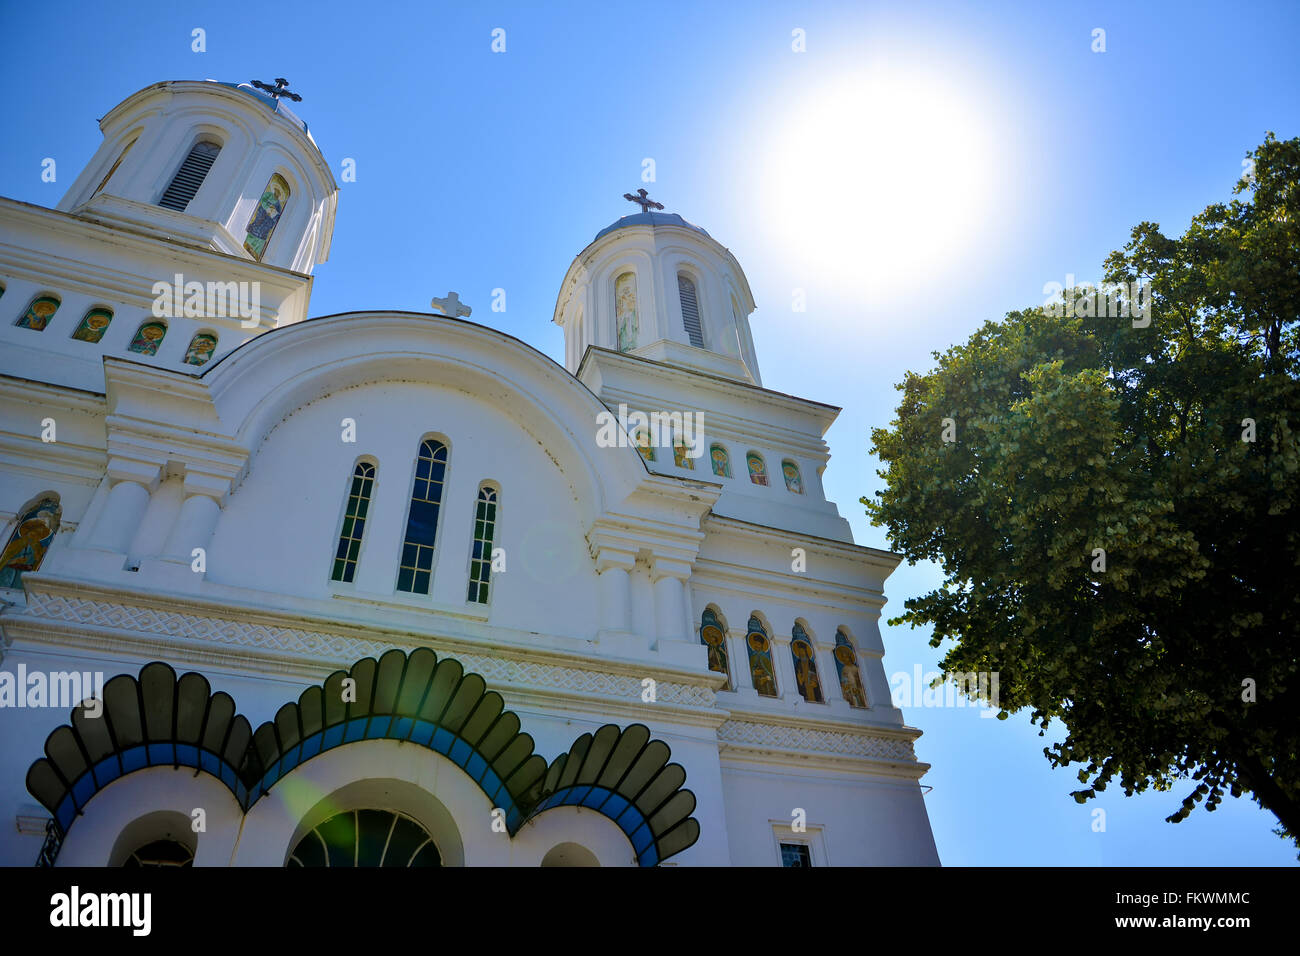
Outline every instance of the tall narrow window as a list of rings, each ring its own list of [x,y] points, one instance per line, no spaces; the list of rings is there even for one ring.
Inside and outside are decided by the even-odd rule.
[[[470,569],[467,601],[488,604],[494,534],[499,496],[498,488],[486,485],[480,489],[476,505],[474,536],[470,559]]]
[[[59,525],[61,516],[60,498],[52,494],[43,497],[27,506],[17,517],[12,531],[0,556],[0,587],[20,589],[22,574],[38,570]]]
[[[221,149],[218,144],[210,142],[198,142],[191,149],[159,201],[160,206],[184,212],[202,184]]]
[[[43,331],[60,305],[60,300],[53,295],[43,294],[33,299],[28,308],[15,322],[16,327],[31,329],[35,331]]]
[[[367,514],[376,473],[376,465],[362,460],[355,465],[346,508],[331,576],[331,580],[349,583],[353,581],[359,557]]]
[[[701,643],[707,647],[709,670],[723,674],[727,679],[724,690],[733,690],[730,676],[728,654],[726,643],[725,630],[715,612],[711,608],[705,610],[702,615],[700,635]]]
[[[750,451],[746,456],[747,467],[751,482],[757,485],[767,486],[769,483],[764,461],[761,456],[756,452]]]
[[[817,669],[817,665],[814,648],[804,628],[796,621],[792,632],[791,651],[795,671],[797,688],[806,701],[820,703],[824,701]]]
[[[399,591],[425,594],[429,593],[440,504],[447,466],[448,452],[446,445],[434,439],[426,439],[421,443],[410,504],[397,585]]]
[[[639,328],[639,322],[637,310],[637,294],[635,273],[627,272],[618,276],[615,283],[615,309],[618,349],[623,352],[630,351],[636,347]]]
[[[725,448],[718,444],[712,444],[710,451],[713,475],[730,478],[732,475],[729,456]]]
[[[803,494],[803,489],[801,477],[797,464],[792,459],[787,459],[782,461],[782,471],[786,486],[789,491],[796,494]]]
[[[161,321],[145,321],[139,328],[128,348],[132,352],[151,356],[156,355],[159,346],[167,331],[167,324]]]
[[[112,311],[105,308],[93,308],[87,312],[72,335],[73,339],[97,344],[102,338],[113,317]]]
[[[760,696],[773,697],[779,696],[771,652],[771,644],[763,624],[757,616],[753,615],[749,620],[746,642],[753,686]]]
[[[242,246],[256,259],[261,261],[274,231],[282,215],[290,194],[288,183],[280,174],[273,174],[270,179],[262,195],[246,228],[246,237]]]
[[[704,347],[695,283],[683,273],[678,273],[677,278],[684,325],[691,345],[700,348]]]
[[[869,707],[862,680],[855,648],[842,628],[836,631],[834,654],[842,695],[852,708],[866,709]]]

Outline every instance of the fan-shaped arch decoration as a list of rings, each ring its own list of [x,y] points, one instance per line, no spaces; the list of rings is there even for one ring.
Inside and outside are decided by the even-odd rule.
[[[50,866],[70,826],[96,793],[117,778],[153,766],[191,767],[219,779],[246,812],[290,770],[331,749],[361,740],[386,739],[412,743],[436,751],[461,767],[504,815],[510,836],[536,815],[559,804],[588,807],[611,819],[630,839],[641,865],[652,866],[691,846],[699,837],[693,792],[683,788],[686,774],[680,764],[670,763],[670,748],[639,723],[622,730],[611,724],[582,736],[549,767],[498,693],[488,690],[480,675],[465,672],[460,662],[420,647],[409,653],[396,649],[331,674],[254,730],[226,692],[213,693],[206,678],[192,671],[179,677],[166,662],[149,662],[136,677],[121,674],[104,685],[101,715],[89,717],[84,704],[72,709],[71,721],[49,734],[44,755],[27,771],[27,788],[54,817],[42,863]]]
[[[697,842],[700,832],[699,824],[691,815],[697,803],[693,792],[683,788],[687,775],[680,764],[670,763],[671,750],[663,741],[651,739],[648,727],[636,723],[622,730],[610,723],[591,733],[581,735],[567,754],[562,754],[549,766],[540,799],[528,820],[555,806],[571,805],[589,808],[609,818],[628,836],[641,866],[654,866]]]
[[[249,720],[237,714],[234,700],[225,692],[212,693],[207,679],[193,671],[180,677],[164,662],[152,662],[142,667],[138,678],[126,674],[112,678],[104,687],[99,716],[89,716],[85,704],[73,708],[70,725],[59,726],[46,740],[45,755],[30,767],[26,779],[28,790],[49,810],[60,833],[64,834],[94,794],[117,778],[154,765],[189,766],[218,778],[246,808],[249,773],[245,766],[252,734]]]
[[[336,671],[321,685],[306,690],[296,703],[287,704],[254,732],[251,749],[262,771],[250,786],[249,806],[295,766],[336,747],[359,740],[390,739],[413,743],[438,752],[457,764],[473,779],[495,807],[503,809],[507,828],[512,834],[521,824],[547,768],[544,758],[535,754],[532,736],[520,732],[520,718],[504,708],[504,700],[476,674],[466,673],[459,662],[450,658],[438,659],[434,651],[421,647],[408,654],[392,649],[378,659],[364,658],[347,671]]]

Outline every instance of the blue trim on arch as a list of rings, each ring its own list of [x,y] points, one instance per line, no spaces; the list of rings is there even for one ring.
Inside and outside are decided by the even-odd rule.
[[[72,785],[54,813],[54,820],[65,835],[74,819],[96,794],[117,778],[154,766],[184,766],[193,768],[214,777],[229,789],[244,810],[248,792],[232,766],[214,753],[192,745],[165,743],[135,745],[123,751],[110,754],[82,773]]]
[[[246,812],[284,776],[307,761],[332,749],[363,740],[392,739],[415,744],[445,756],[468,774],[496,808],[505,811],[507,827],[512,831],[522,820],[522,814],[502,779],[492,770],[487,758],[465,739],[429,721],[385,715],[369,715],[355,718],[332,726],[307,737],[277,760],[247,792],[247,802],[240,804]]]
[[[609,819],[624,832],[636,853],[639,866],[654,867],[660,862],[657,845],[649,825],[649,820],[632,801],[610,789],[595,785],[571,785],[554,792],[541,802],[529,816],[529,820],[550,808],[564,805],[585,807],[593,810]]]

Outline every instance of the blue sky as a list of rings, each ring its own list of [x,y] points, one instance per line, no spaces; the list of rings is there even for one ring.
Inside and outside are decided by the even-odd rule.
[[[765,385],[845,408],[827,437],[834,455],[824,482],[862,544],[889,546],[856,501],[879,486],[868,433],[893,418],[894,383],[989,318],[1044,301],[1044,283],[1100,278],[1102,260],[1144,219],[1176,234],[1208,203],[1228,198],[1246,155],[1272,129],[1281,139],[1300,135],[1300,3],[936,4],[919,3],[355,4],[20,3],[0,0],[0,78],[7,131],[0,157],[0,194],[53,206],[100,143],[95,120],[135,90],[165,79],[289,80],[306,99],[296,106],[339,178],[344,158],[356,160],[357,182],[343,184],[330,262],[316,270],[313,315],[360,309],[428,310],[429,298],[455,288],[479,319],[562,359],[562,335],[549,321],[564,269],[600,228],[634,209],[620,197],[640,186],[731,248],[746,271],[759,307],[751,321]],[[1050,770],[1026,715],[988,721],[969,708],[913,708],[905,714],[924,731],[917,754],[932,765],[927,803],[942,860],[948,865],[1294,865],[1296,852],[1270,833],[1274,818],[1245,799],[1166,825],[1184,790],[1075,805],[1073,772]],[[884,627],[887,673],[933,668],[939,656],[922,631]],[[887,616],[940,580],[935,568],[902,566],[889,581]],[[40,181],[43,158],[58,160],[58,182]],[[492,289],[506,289],[506,312],[490,312]],[[193,28],[206,30],[206,53],[191,51]],[[506,52],[492,53],[492,29],[505,29]],[[1106,832],[1093,832],[1093,808],[1106,809]],[[656,181],[642,182],[643,159],[654,159]],[[808,309],[793,310],[800,289]]]

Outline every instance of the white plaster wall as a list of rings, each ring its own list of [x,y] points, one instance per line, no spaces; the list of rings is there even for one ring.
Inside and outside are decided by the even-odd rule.
[[[727,825],[734,866],[780,866],[779,853],[773,825],[790,826],[796,808],[804,810],[809,831],[822,830],[827,865],[836,866],[862,866],[937,865],[939,861],[919,784],[888,777],[868,777],[800,768],[790,760],[783,767],[726,759],[722,773],[722,788],[728,809]]]

